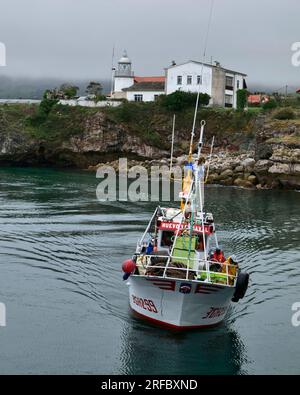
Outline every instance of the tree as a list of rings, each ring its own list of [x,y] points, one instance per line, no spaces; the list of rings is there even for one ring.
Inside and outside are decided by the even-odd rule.
[[[26,117],[26,122],[28,125],[37,127],[44,123],[47,119],[52,109],[59,101],[59,100],[56,96],[56,90],[46,90],[43,95],[43,99],[41,101],[37,110],[34,115]]]
[[[43,99],[39,105],[38,114],[41,118],[47,118],[47,117],[51,110],[53,106],[57,104],[59,100],[50,96],[50,93],[52,93],[48,90],[44,92]]]
[[[59,93],[61,93],[62,97],[65,99],[72,99],[72,98],[76,97],[77,93],[79,89],[77,86],[75,86],[68,84],[62,84],[59,89]]]
[[[97,82],[91,81],[87,87],[86,90],[87,95],[92,96],[101,96],[103,88],[101,83]]]

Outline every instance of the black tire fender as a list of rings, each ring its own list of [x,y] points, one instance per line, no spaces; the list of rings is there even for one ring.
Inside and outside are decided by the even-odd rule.
[[[237,302],[244,297],[248,288],[249,280],[249,274],[240,272],[238,275],[236,283],[235,292],[232,299],[232,302]]]

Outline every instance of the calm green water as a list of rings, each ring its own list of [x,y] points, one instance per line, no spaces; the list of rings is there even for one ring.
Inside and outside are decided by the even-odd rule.
[[[177,334],[153,327],[133,317],[128,308],[127,288],[123,282],[120,266],[124,258],[130,257],[155,205],[151,203],[119,203],[103,205],[97,202],[95,195],[97,181],[93,173],[67,172],[42,169],[1,169],[0,174],[0,301],[7,305],[7,326],[0,329],[0,373],[48,373],[197,374],[300,373],[300,328],[291,325],[291,307],[294,302],[300,302],[300,250],[299,246],[300,194],[295,192],[265,191],[250,191],[231,188],[207,187],[207,207],[215,214],[223,249],[228,253],[235,253],[251,275],[251,283],[246,298],[238,304],[233,305],[225,323],[216,329]]]

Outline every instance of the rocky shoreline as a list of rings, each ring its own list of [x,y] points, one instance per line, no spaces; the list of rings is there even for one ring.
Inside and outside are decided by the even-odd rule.
[[[236,153],[221,151],[212,155],[211,160],[206,154],[206,166],[209,162],[209,174],[207,180],[207,184],[217,184],[225,186],[233,186],[251,189],[278,189],[282,188],[291,189],[300,189],[300,149],[296,149],[285,153],[281,147],[268,159],[255,159],[255,152],[251,151],[246,153]],[[153,166],[157,167],[170,166],[170,159],[162,159],[158,160],[143,160],[145,161],[131,160],[127,160],[127,168],[129,169],[135,166],[142,166],[149,170]],[[117,173],[119,169],[119,160],[109,161],[111,162],[100,163],[95,166],[89,166],[88,171],[97,171],[98,168],[104,166],[111,166]],[[187,156],[181,156],[174,159],[173,166],[182,166],[187,159]]]
[[[283,189],[300,190],[300,119],[280,121],[264,115],[258,117],[255,124],[255,136],[248,150],[239,149],[231,150],[230,144],[216,147],[210,161],[209,172],[207,183],[228,186],[233,186],[252,189]],[[128,166],[142,165],[148,168],[155,165],[169,165],[170,159],[153,159],[140,161],[134,160],[128,162]],[[188,156],[180,156],[174,159],[174,164],[182,165]],[[118,159],[104,164],[111,165],[116,171],[118,168]],[[95,171],[102,163],[95,166],[90,166],[89,170]],[[207,146],[205,151],[209,153],[209,147]],[[164,158],[169,157],[166,154]]]

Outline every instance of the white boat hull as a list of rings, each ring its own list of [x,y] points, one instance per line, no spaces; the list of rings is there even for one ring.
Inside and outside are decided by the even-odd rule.
[[[196,281],[188,281],[176,279],[169,279],[158,277],[149,277],[132,275],[128,280],[130,299],[130,306],[137,314],[157,324],[176,329],[188,329],[206,327],[210,327],[219,324],[224,318],[230,305],[231,300],[236,288],[218,284],[200,283]]]

